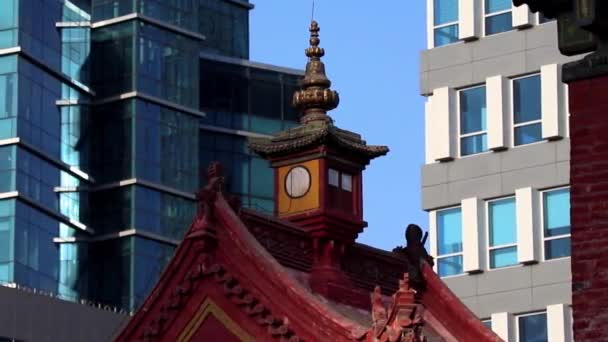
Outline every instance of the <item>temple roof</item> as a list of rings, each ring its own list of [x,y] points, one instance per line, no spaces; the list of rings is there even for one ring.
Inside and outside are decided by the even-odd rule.
[[[422,264],[422,273],[427,282],[427,290],[422,294],[412,289],[404,272],[408,265],[406,260],[392,253],[359,244],[353,246],[345,262],[352,269],[373,270],[367,274],[345,269],[351,278],[361,280],[353,283],[355,287],[370,292],[370,308],[365,309],[337,303],[313,292],[307,283],[310,238],[296,225],[282,220],[241,209],[233,197],[222,192],[223,176],[211,173],[210,182],[199,194],[199,210],[184,239],[150,295],[117,337],[116,341],[181,341],[196,340],[196,336],[208,336],[224,329],[242,341],[388,341],[403,342],[409,333],[418,336],[413,341],[501,341],[498,337],[481,323],[436,275],[428,264]],[[377,286],[369,290],[373,283],[380,284],[385,283],[393,296],[389,297]],[[372,273],[388,274],[384,279]]]
[[[386,146],[367,145],[360,135],[334,126],[331,122],[320,121],[305,124],[277,133],[272,138],[250,138],[249,143],[249,148],[263,157],[270,157],[290,154],[309,149],[323,144],[333,146],[357,153],[369,159],[385,155],[389,152],[389,148]]]
[[[354,153],[368,159],[372,159],[387,154],[389,150],[387,146],[381,146],[367,145],[360,135],[334,126],[333,119],[326,113],[339,105],[339,96],[337,92],[330,89],[331,83],[325,72],[325,66],[321,59],[325,53],[324,49],[319,47],[319,33],[320,29],[316,21],[312,21],[310,29],[311,34],[310,41],[311,46],[305,50],[308,58],[305,75],[302,81],[302,89],[294,94],[293,104],[302,114],[299,126],[277,133],[270,138],[251,138],[249,142],[250,149],[264,157],[270,157],[281,156],[295,153],[322,145],[334,146]]]

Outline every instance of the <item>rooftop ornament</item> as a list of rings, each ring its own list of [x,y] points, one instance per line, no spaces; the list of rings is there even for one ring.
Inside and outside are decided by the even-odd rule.
[[[325,54],[324,48],[319,47],[320,42],[319,35],[320,28],[316,21],[312,21],[310,28],[310,47],[305,50],[305,54],[309,59],[307,63],[305,76],[302,82],[302,89],[294,93],[293,100],[293,106],[303,113],[301,120],[302,124],[318,121],[329,123],[333,122],[331,118],[326,113],[338,107],[339,101],[339,96],[337,92],[330,89],[331,82],[326,75],[325,70],[325,66],[321,59]]]
[[[545,17],[557,19],[559,48],[561,53],[568,56],[572,56],[585,53],[592,53],[579,60],[563,65],[563,80],[567,82],[595,77],[596,76],[608,74],[608,2],[598,0],[512,0],[516,6],[527,4],[532,12],[541,12]]]

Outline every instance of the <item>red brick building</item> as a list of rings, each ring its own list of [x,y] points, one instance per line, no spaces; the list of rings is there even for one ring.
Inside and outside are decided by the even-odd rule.
[[[116,339],[124,341],[501,341],[475,317],[444,284],[432,270],[432,260],[424,250],[421,230],[412,224],[406,232],[408,245],[391,253],[356,243],[355,239],[368,224],[363,220],[362,173],[371,160],[389,152],[386,146],[370,146],[357,134],[337,128],[326,112],[338,106],[338,94],[331,89],[321,58],[325,51],[319,47],[318,26],[314,21],[311,26],[311,46],[305,51],[309,59],[302,89],[294,95],[294,103],[303,113],[300,126],[276,134],[273,138],[251,140],[250,148],[270,161],[275,171],[275,217],[240,208],[238,201],[222,191],[223,181],[220,164],[210,166],[207,186],[199,192],[199,213],[152,293]]]

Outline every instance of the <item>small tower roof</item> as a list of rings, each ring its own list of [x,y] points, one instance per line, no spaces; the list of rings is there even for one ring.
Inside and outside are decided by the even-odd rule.
[[[276,133],[272,138],[250,138],[249,143],[249,148],[263,157],[280,157],[322,145],[332,145],[338,148],[347,150],[363,157],[368,160],[387,154],[389,150],[387,146],[381,146],[367,145],[366,141],[358,134],[338,128],[333,124],[333,120],[327,113],[339,105],[339,96],[337,92],[331,89],[331,82],[325,73],[325,66],[321,59],[325,54],[324,48],[319,47],[320,42],[319,35],[320,28],[316,21],[312,21],[310,28],[310,47],[305,50],[308,59],[305,75],[302,81],[302,88],[293,94],[293,104],[302,114],[299,126]]]

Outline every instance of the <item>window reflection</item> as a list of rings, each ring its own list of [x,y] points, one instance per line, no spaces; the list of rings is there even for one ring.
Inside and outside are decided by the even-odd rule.
[[[543,220],[545,243],[545,259],[551,259],[570,256],[570,192],[568,188],[543,192]]]
[[[519,342],[548,342],[547,327],[547,317],[546,313],[541,313],[537,314],[532,314],[518,317],[519,333],[518,331]]]
[[[517,237],[515,203],[515,198],[510,198],[499,200],[488,202],[489,220],[489,242],[490,268],[496,268],[509,266],[517,264]]]
[[[512,15],[511,11],[512,5],[511,0],[485,0],[485,32],[486,36],[512,30]]]
[[[483,152],[487,150],[487,119],[486,96],[486,87],[477,87],[459,91],[460,125],[460,152],[462,156],[474,154]]]
[[[463,263],[462,228],[462,217],[461,208],[454,208],[452,209],[442,210],[437,212],[437,250],[438,254],[437,259],[439,276],[449,276],[463,273]]]
[[[457,42],[459,38],[458,29],[459,31],[458,18],[458,0],[434,0],[434,45],[437,47]]]
[[[541,107],[541,85],[540,74],[526,77],[513,80],[513,112],[514,134],[514,146],[528,144],[542,140]]]

